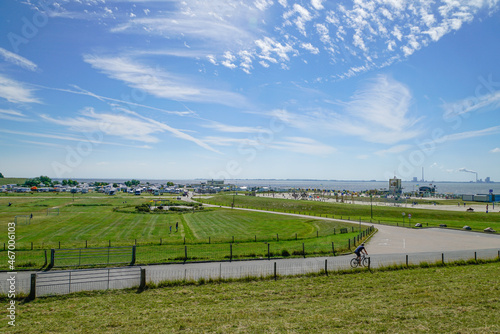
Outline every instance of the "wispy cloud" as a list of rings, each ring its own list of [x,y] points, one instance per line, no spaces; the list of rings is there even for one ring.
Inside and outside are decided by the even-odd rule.
[[[274,110],[270,114],[291,126],[305,130],[310,129],[320,130],[335,134],[339,134],[359,137],[368,142],[388,144],[394,144],[417,137],[422,131],[417,126],[421,118],[412,117],[410,111],[412,95],[409,89],[403,84],[387,76],[380,75],[373,79],[368,81],[364,87],[356,91],[350,101],[344,102],[340,101],[334,103],[336,109],[324,108],[301,114],[290,112],[286,110]],[[325,103],[331,103],[328,99]]]
[[[31,71],[36,71],[37,69],[37,65],[31,61],[19,55],[0,47],[0,56],[4,58],[7,61],[23,68],[27,69]]]
[[[475,97],[471,97],[452,103],[446,103],[443,105],[444,113],[443,117],[447,119],[461,115],[467,114],[472,112],[476,112],[498,108],[500,107],[500,91],[495,91],[488,94],[482,95]]]
[[[377,151],[375,154],[380,156],[384,156],[392,154],[398,154],[407,151],[410,147],[411,149],[411,145],[395,145],[397,146],[393,146],[387,149]]]
[[[22,113],[18,111],[12,110],[0,109],[0,119],[23,122],[33,122],[34,120],[30,118],[26,118],[28,117]]]
[[[20,82],[10,79],[0,74],[0,98],[3,98],[12,103],[40,103],[40,100],[33,95],[33,89],[29,88],[24,84]]]
[[[180,101],[203,102],[221,104],[236,107],[242,107],[249,104],[245,98],[239,94],[221,90],[217,90],[203,87],[184,77],[180,77],[165,71],[159,68],[154,68],[143,65],[126,58],[114,57],[103,57],[87,55],[83,59],[94,68],[100,70],[111,78],[125,82],[129,86],[148,93],[157,97]]]
[[[232,133],[269,133],[272,131],[271,130],[259,127],[236,126],[224,124],[217,122],[213,122],[203,125],[203,127],[204,127],[216,130],[216,131]]]
[[[493,127],[492,127],[480,130],[462,132],[444,136],[440,138],[439,142],[451,141],[455,141],[473,138],[491,135],[500,133],[500,126],[495,126]]]
[[[108,136],[119,137],[128,141],[141,141],[147,143],[157,143],[161,140],[157,137],[160,133],[167,132],[178,138],[190,141],[204,148],[214,152],[219,152],[204,142],[166,124],[140,115],[134,112],[122,109],[129,115],[108,113],[96,113],[92,107],[81,111],[81,116],[70,118],[60,118],[56,119],[46,115],[40,116],[45,120],[49,122],[67,127],[71,130],[84,133],[99,131]]]
[[[269,147],[282,151],[291,152],[309,155],[317,155],[326,156],[335,153],[337,149],[329,145],[321,143],[316,140],[310,138],[300,137],[284,137],[285,141],[280,141],[272,142]]]
[[[496,148],[494,149],[493,149],[489,152],[494,153],[500,153],[500,148]]]

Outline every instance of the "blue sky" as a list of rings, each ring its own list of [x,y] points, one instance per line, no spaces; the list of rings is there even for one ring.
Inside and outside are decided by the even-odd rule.
[[[0,15],[0,171],[6,176],[30,177],[45,175],[55,178],[127,178],[160,179],[205,178],[287,178],[385,180],[395,174],[406,180],[421,176],[423,166],[427,180],[468,181],[487,177],[500,182],[500,10],[500,0],[405,1],[401,0],[335,1],[310,0],[200,1],[132,1],[122,0],[36,1],[1,1]]]

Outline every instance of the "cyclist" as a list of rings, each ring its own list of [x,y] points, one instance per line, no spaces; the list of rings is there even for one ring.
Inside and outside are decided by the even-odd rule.
[[[358,262],[361,260],[361,254],[364,252],[367,256],[368,254],[365,247],[364,248],[364,243],[363,243],[355,249],[354,253],[356,254]]]

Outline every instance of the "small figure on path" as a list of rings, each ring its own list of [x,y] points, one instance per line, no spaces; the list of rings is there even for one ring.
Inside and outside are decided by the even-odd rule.
[[[358,263],[360,260],[361,254],[364,252],[367,256],[368,254],[365,247],[364,248],[364,243],[361,244],[361,245],[356,248],[354,252],[357,256]]]
[[[172,231],[172,225],[170,225],[170,234]]]
[[[30,217],[30,221],[33,217],[33,214],[31,212]]]

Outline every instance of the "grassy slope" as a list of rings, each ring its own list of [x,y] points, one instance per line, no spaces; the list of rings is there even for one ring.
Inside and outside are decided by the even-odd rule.
[[[396,225],[402,223],[402,211],[407,215],[412,214],[412,224],[421,223],[425,226],[438,226],[443,223],[450,227],[461,228],[465,225],[469,225],[475,230],[482,230],[487,227],[491,226],[496,230],[500,230],[500,214],[497,212],[488,214],[476,212],[472,213],[464,212],[433,210],[429,210],[410,208],[379,206],[373,205],[373,221],[376,222],[380,220],[383,223]],[[310,201],[292,200],[267,198],[248,196],[236,196],[235,205],[241,207],[247,207],[268,210],[292,212],[306,214],[339,218],[357,220],[360,218],[365,221],[370,221],[370,206],[342,203],[330,203]],[[224,205],[230,206],[232,202],[232,195],[218,195],[211,198],[200,200],[205,203]],[[456,204],[456,201],[452,201],[451,204]],[[405,221],[408,226],[408,218]]]
[[[362,272],[354,274],[281,279],[277,281],[266,281],[213,284],[152,289],[138,294],[132,291],[112,291],[43,299],[18,306],[17,326],[8,330],[13,333],[25,333],[28,327],[31,332],[74,333],[151,333],[166,332],[199,333],[203,332],[218,333],[265,333],[290,332],[317,333],[498,333],[500,329],[500,320],[498,316],[500,309],[500,287],[497,281],[500,268],[497,262],[481,265],[388,271]],[[0,323],[0,332],[8,326],[5,320]],[[6,311],[3,307],[0,311],[3,319]]]
[[[0,187],[1,185],[14,184],[24,184],[24,183],[26,180],[26,178],[11,178],[5,177],[7,178],[0,178]]]

